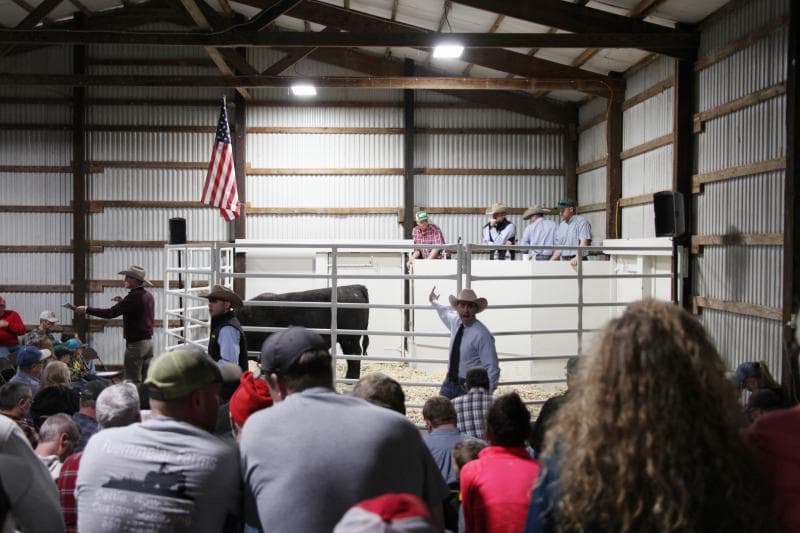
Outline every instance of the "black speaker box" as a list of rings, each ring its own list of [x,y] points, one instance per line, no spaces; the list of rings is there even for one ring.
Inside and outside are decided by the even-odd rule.
[[[683,236],[686,232],[685,223],[685,208],[684,197],[682,193],[671,191],[654,192],[655,233],[656,237],[671,237],[675,238]]]
[[[169,221],[169,244],[186,244],[186,220],[183,218],[171,218]]]

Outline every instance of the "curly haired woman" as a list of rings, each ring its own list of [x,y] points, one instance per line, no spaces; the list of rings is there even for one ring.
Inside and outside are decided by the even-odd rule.
[[[575,387],[547,438],[542,471],[530,507],[525,531],[645,531],[652,532],[693,531],[739,531],[758,532],[771,530],[769,509],[753,459],[737,431],[735,390],[724,377],[724,364],[700,322],[678,307],[665,302],[645,301],[630,305],[622,316],[611,321],[598,337],[594,354],[581,365]]]

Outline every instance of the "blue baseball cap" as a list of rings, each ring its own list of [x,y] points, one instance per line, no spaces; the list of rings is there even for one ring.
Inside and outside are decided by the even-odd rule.
[[[26,346],[17,351],[16,358],[17,365],[20,367],[30,367],[46,358],[49,354],[49,350],[47,350],[47,354],[34,346]]]

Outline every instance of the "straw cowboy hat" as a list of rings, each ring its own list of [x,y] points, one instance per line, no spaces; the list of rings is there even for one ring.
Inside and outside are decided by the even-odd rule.
[[[522,219],[526,220],[530,219],[533,215],[545,215],[545,209],[540,205],[538,204],[528,208],[524,213]]]
[[[507,213],[507,208],[504,203],[495,203],[487,209],[485,214],[490,215],[497,213]]]
[[[220,285],[214,285],[209,293],[208,291],[200,296],[207,299],[216,299],[229,302],[231,303],[233,307],[240,307],[244,304],[242,300],[236,293],[229,289]]]
[[[472,289],[466,288],[461,291],[458,296],[452,295],[449,296],[449,303],[454,309],[460,301],[468,302],[476,304],[477,308],[476,314],[481,312],[488,307],[488,301],[484,298],[478,298],[476,294]]]
[[[136,279],[149,286],[152,286],[152,283],[146,279],[145,270],[140,266],[132,265],[126,270],[121,270],[118,274],[122,275]]]

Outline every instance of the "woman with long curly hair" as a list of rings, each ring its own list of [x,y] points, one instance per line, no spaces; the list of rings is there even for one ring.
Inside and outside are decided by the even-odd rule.
[[[546,440],[542,474],[538,480],[524,531],[740,531],[757,532],[770,530],[769,509],[753,459],[737,431],[737,402],[734,387],[725,379],[723,362],[702,325],[685,311],[673,304],[651,300],[631,304],[620,318],[612,320],[599,335],[593,354],[581,363],[573,393],[562,408]]]

